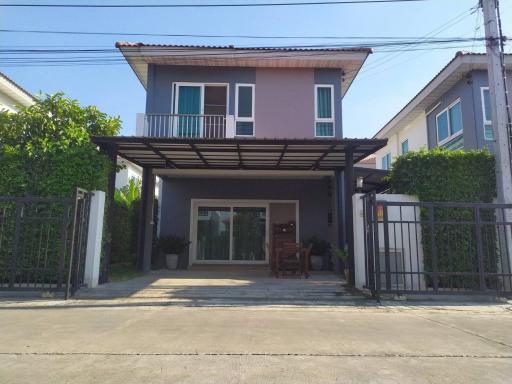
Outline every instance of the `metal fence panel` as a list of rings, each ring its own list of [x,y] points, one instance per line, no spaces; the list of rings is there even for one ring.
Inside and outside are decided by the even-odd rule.
[[[78,190],[75,199],[60,198],[16,197],[0,196],[0,290],[61,290],[67,292],[70,284],[80,284],[80,276],[83,276],[83,269],[71,279],[68,278],[69,267],[79,256],[78,252],[73,250],[73,240],[79,233],[87,235],[88,208],[89,195],[86,191]],[[82,238],[78,243],[85,248],[85,243]],[[77,208],[81,210],[73,215]]]
[[[403,202],[379,200],[376,194],[363,195],[364,203],[366,278],[367,286],[375,296],[382,294],[486,294],[509,295],[512,291],[512,273],[511,269],[512,251],[512,222],[504,221],[506,210],[512,210],[512,205],[477,203]]]

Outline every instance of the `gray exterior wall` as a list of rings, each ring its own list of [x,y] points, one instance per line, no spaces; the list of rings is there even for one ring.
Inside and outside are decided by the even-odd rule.
[[[149,65],[148,70],[148,83],[146,105],[146,113],[172,113],[172,82],[179,82],[220,83],[229,83],[229,93],[228,97],[229,101],[228,109],[230,114],[234,114],[235,88],[235,83],[250,83],[254,84],[256,80],[254,68],[214,67],[190,66],[161,66]]]
[[[172,82],[229,83],[228,96],[228,114],[234,115],[235,109],[235,83],[242,83],[255,84],[255,136],[261,138],[314,138],[314,84],[328,84],[334,86],[335,124],[335,135],[338,139],[343,137],[342,126],[342,104],[341,89],[342,71],[337,69],[299,69],[216,67],[188,66],[162,66],[148,65],[148,81],[146,105],[146,113],[172,113]]]
[[[332,232],[331,226],[328,222],[329,213],[334,209],[329,195],[327,179],[303,180],[255,179],[217,179],[167,178],[162,180],[162,196],[160,218],[160,232],[162,236],[170,234],[184,236],[189,239],[191,199],[247,199],[270,200],[299,200],[299,240],[305,240],[314,235],[327,240]]]
[[[436,115],[460,97],[461,105],[463,128],[464,149],[468,150],[475,149],[488,148],[492,153],[493,149],[493,142],[484,138],[483,112],[481,94],[481,87],[488,87],[488,81],[487,72],[479,70],[470,72],[439,99],[430,106],[427,111],[431,110],[437,103],[441,103],[427,117],[428,145],[429,149],[437,147]],[[509,71],[507,84],[510,92],[512,85],[511,74]]]

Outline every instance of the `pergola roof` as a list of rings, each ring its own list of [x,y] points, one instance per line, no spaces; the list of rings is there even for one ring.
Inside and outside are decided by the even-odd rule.
[[[104,149],[114,150],[118,155],[142,167],[149,168],[194,169],[236,169],[259,170],[332,170],[345,168],[347,161],[347,153],[352,153],[354,163],[385,146],[388,139],[270,139],[238,138],[220,139],[141,137],[114,136],[116,137],[93,137],[93,142]]]

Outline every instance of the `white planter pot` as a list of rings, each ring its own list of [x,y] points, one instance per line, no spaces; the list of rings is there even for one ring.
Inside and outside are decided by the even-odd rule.
[[[314,271],[318,271],[322,269],[323,260],[323,256],[317,255],[311,255],[311,264],[312,268]]]
[[[175,254],[166,254],[166,265],[167,269],[177,269],[179,255]]]

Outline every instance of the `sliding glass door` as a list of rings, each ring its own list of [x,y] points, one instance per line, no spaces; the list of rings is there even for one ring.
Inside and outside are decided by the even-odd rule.
[[[230,260],[230,244],[231,212],[229,208],[215,207],[199,207],[197,218],[197,260]]]
[[[194,224],[196,237],[195,247],[196,261],[239,262],[265,262],[267,258],[266,252],[267,234],[268,225],[267,220],[267,207],[264,203],[259,206],[244,204],[224,204],[221,206],[197,205]]]
[[[232,259],[239,261],[264,261],[266,250],[266,208],[256,207],[235,207],[233,210],[233,246]]]

